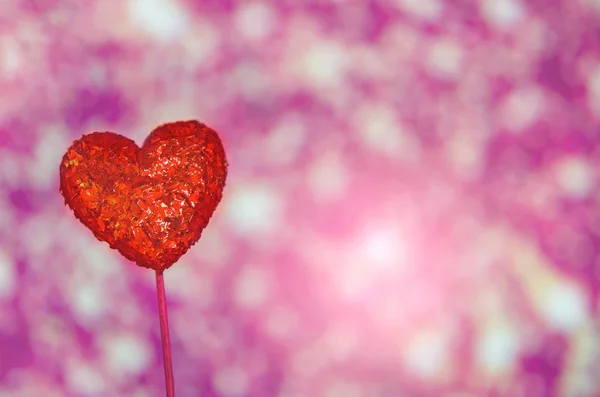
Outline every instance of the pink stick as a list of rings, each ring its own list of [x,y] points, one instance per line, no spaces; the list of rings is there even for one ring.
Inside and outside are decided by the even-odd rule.
[[[162,271],[156,271],[156,281],[158,300],[159,315],[161,332],[162,347],[163,351],[164,363],[167,397],[175,397],[174,388],[174,379],[172,365],[172,361],[170,343],[167,311],[167,307],[163,273]]]

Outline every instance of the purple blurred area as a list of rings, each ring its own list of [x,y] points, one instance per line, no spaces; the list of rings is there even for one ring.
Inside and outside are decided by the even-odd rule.
[[[231,168],[223,201],[199,243],[165,274],[177,397],[600,397],[599,277],[600,201],[597,188],[600,157],[600,1],[596,0],[294,0],[270,1],[196,0],[0,0],[0,397],[108,396],[163,396],[164,384],[154,274],[123,259],[76,220],[57,191],[60,159],[73,140],[92,131],[115,131],[141,143],[151,129],[167,121],[198,119],[221,133]]]

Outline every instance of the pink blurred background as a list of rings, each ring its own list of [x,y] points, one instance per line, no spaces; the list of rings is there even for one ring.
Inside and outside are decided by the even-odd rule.
[[[124,260],[77,221],[58,194],[58,166],[66,147],[86,132],[112,130],[141,142],[155,125],[181,119],[198,119],[220,132],[229,155],[230,173],[222,204],[199,243],[166,274],[177,397],[484,397],[600,396],[599,278],[600,200],[598,193],[600,94],[600,2],[596,0],[288,0],[284,1],[184,0],[13,0],[0,3],[0,397],[69,396],[164,396],[164,380],[153,273]]]

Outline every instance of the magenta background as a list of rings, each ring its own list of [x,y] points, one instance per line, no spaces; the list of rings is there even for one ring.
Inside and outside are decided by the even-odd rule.
[[[99,0],[95,1],[17,0],[0,2],[0,396],[161,396],[165,392],[153,274],[122,259],[75,220],[58,193],[58,166],[65,149],[84,132],[112,130],[141,142],[151,129],[166,121],[197,118],[220,132],[229,156],[230,172],[224,200],[199,244],[166,273],[177,396],[367,397],[600,396],[600,335],[598,331],[600,201],[597,193],[600,102],[600,2],[592,0],[507,0],[251,1]]]

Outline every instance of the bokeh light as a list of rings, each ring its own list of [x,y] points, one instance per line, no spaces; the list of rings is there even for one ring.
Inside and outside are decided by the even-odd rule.
[[[475,397],[600,396],[599,276],[600,202],[598,192],[600,97],[600,5],[599,1],[469,0],[249,0],[14,0],[0,3],[0,397],[62,396],[158,396],[165,392],[153,272],[136,267],[99,241],[72,216],[58,192],[58,165],[70,142],[91,131],[115,131],[141,144],[152,128],[167,121],[198,119],[219,132],[227,149],[230,171],[223,201],[198,244],[165,274],[177,397],[396,397],[400,396]]]

